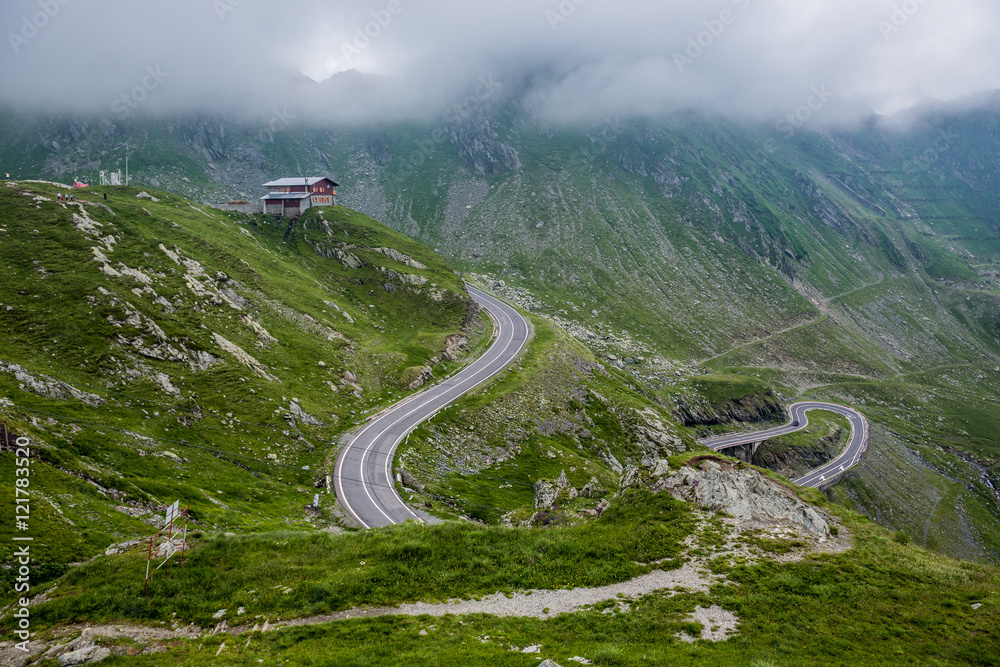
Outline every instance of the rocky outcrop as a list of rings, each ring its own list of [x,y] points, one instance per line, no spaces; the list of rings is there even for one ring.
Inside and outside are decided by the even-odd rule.
[[[456,335],[449,335],[445,340],[445,350],[441,354],[441,358],[450,361],[456,361],[461,353],[466,350],[469,340],[465,336],[454,334]]]
[[[779,399],[772,392],[768,391],[764,393],[749,395],[736,399],[732,399],[719,406],[699,404],[683,396],[676,399],[674,414],[680,422],[686,426],[725,424],[734,422],[755,423],[767,421],[786,421],[787,414]]]
[[[89,664],[99,662],[111,656],[111,652],[108,648],[94,645],[90,646],[66,653],[59,657],[58,661],[59,667],[66,667],[76,665]]]
[[[650,408],[638,413],[642,421],[635,424],[637,439],[636,443],[644,453],[646,459],[652,453],[654,460],[658,456],[681,452],[685,452],[687,448],[678,434],[673,430],[672,425],[666,424],[658,413]]]
[[[262,363],[250,355],[240,347],[223,337],[217,333],[213,332],[213,337],[216,343],[224,350],[236,358],[238,361],[252,370],[259,376],[272,382],[277,382],[278,378],[271,374]]]
[[[328,259],[340,261],[346,267],[352,269],[360,269],[366,265],[355,255],[344,248],[333,246],[322,247],[317,245],[312,248],[317,254]]]
[[[796,497],[790,490],[754,469],[737,467],[712,459],[702,461],[697,468],[686,466],[677,471],[672,471],[666,461],[660,461],[652,467],[630,469],[622,476],[621,485],[623,491],[631,487],[645,486],[656,492],[667,492],[677,499],[694,503],[705,510],[722,512],[733,517],[742,528],[762,529],[780,526],[824,541],[830,533],[827,522],[815,508]]]
[[[408,274],[400,273],[384,267],[377,267],[377,271],[385,275],[395,281],[407,285],[418,286],[426,284],[429,280],[425,277],[413,274]]]
[[[96,395],[78,389],[63,381],[45,376],[34,376],[18,364],[0,362],[0,372],[12,373],[20,384],[20,389],[56,400],[67,400],[74,399],[94,407],[100,406],[105,403],[104,399]]]
[[[319,426],[323,425],[320,420],[305,412],[301,407],[297,399],[293,399],[290,401],[289,412],[286,416],[286,420],[290,419],[300,423],[315,426]]]
[[[412,268],[420,270],[426,270],[427,266],[420,262],[392,248],[382,247],[371,248],[372,251],[378,252],[395,261],[406,265]]]
[[[429,366],[424,366],[420,371],[418,376],[406,386],[410,390],[415,390],[423,386],[427,382],[434,378],[432,370]]]
[[[518,152],[514,146],[503,140],[493,128],[488,117],[478,115],[474,117],[461,118],[460,122],[449,125],[448,133],[462,160],[478,176],[494,175],[516,171],[521,168]]]
[[[330,301],[325,300],[324,304],[332,308],[338,312],[351,324],[355,324],[355,319],[345,311],[336,304]]]
[[[562,471],[560,477],[553,481],[539,479],[536,483],[534,487],[536,509],[545,509],[550,508],[561,498],[568,500],[576,498],[579,494],[568,481],[564,470]]]
[[[593,476],[588,483],[579,491],[579,496],[587,498],[600,498],[607,494],[607,491],[599,486],[600,482]]]
[[[570,484],[563,470],[560,477],[553,481],[541,479],[535,482],[535,509],[550,509],[561,500],[572,500],[577,497],[592,498],[600,498],[606,495],[607,491],[600,486],[600,482],[594,477],[579,491]]]
[[[278,343],[278,340],[269,333],[259,322],[249,315],[244,315],[240,318],[246,326],[258,337],[258,346],[264,348],[269,347],[273,344]]]

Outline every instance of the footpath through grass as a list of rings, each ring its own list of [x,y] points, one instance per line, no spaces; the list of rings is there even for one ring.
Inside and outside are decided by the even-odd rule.
[[[65,575],[47,602],[32,610],[33,629],[74,622],[141,622],[169,620],[211,627],[216,610],[246,608],[246,617],[229,619],[231,624],[260,615],[283,619],[329,613],[360,606],[384,606],[419,600],[433,601],[536,588],[548,589],[604,585],[624,581],[649,571],[651,562],[677,558],[693,528],[693,517],[686,505],[665,495],[636,494],[611,508],[595,523],[557,530],[512,529],[452,523],[427,527],[411,523],[362,533],[334,535],[322,533],[273,533],[237,537],[209,536],[196,539],[188,563],[172,565],[169,576],[156,576],[150,583],[151,598],[141,596],[146,553],[100,558]]]
[[[407,617],[399,616],[352,620],[253,635],[235,641],[227,634],[174,643],[168,655],[173,665],[377,665],[536,665],[544,656],[566,666],[577,655],[597,665],[753,665],[758,667],[808,665],[997,665],[1000,654],[1000,580],[996,569],[951,560],[895,541],[883,530],[863,520],[847,516],[846,523],[854,533],[855,549],[840,555],[815,555],[797,563],[764,563],[727,570],[728,581],[703,594],[659,592],[632,602],[629,613],[614,611],[614,601],[547,620],[485,616]],[[739,634],[724,643],[682,643],[679,632],[698,633],[700,627],[687,618],[696,607],[716,604],[739,615]],[[127,659],[129,665],[165,665],[165,653]],[[561,531],[532,531],[550,538]],[[527,646],[538,646],[538,653],[520,652]]]

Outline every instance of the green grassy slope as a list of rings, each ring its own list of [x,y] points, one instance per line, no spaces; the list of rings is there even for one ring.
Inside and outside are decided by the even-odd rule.
[[[556,479],[564,472],[573,488],[581,489],[594,479],[602,494],[563,507],[564,514],[547,512],[552,521],[578,521],[581,510],[594,509],[602,497],[614,491],[624,467],[654,461],[695,446],[692,440],[645,386],[637,386],[632,378],[610,366],[599,363],[585,347],[542,318],[533,318],[534,336],[522,359],[490,385],[468,394],[415,430],[399,448],[396,465],[416,476],[422,487],[419,493],[403,490],[416,501],[427,501],[444,516],[465,516],[489,523],[526,521],[534,514],[534,483],[540,479]]]
[[[440,251],[452,267],[505,280],[509,292],[522,291],[531,310],[557,319],[601,356],[644,357],[648,362],[628,369],[657,390],[669,384],[663,398],[697,392],[684,386],[706,364],[711,373],[759,378],[787,400],[814,391],[860,403],[871,415],[914,414],[918,429],[892,420],[895,436],[955,448],[979,460],[995,479],[1000,446],[993,432],[993,379],[1000,365],[1000,220],[996,214],[1000,149],[995,95],[973,104],[917,109],[906,124],[880,117],[847,131],[803,131],[788,139],[769,128],[694,112],[650,119],[611,118],[589,126],[563,127],[543,123],[526,110],[521,85],[510,85],[456,120],[331,128],[297,122],[273,131],[250,123],[193,114],[165,121],[137,116],[108,129],[85,118],[29,118],[13,112],[0,112],[0,159],[14,171],[68,178],[120,163],[128,140],[136,176],[208,200],[259,194],[259,184],[279,174],[331,172],[342,184],[341,199]],[[985,513],[961,514],[971,527],[966,546],[996,539],[1000,502]],[[864,494],[871,515],[892,516],[899,499],[870,478]],[[964,386],[939,387],[938,372],[954,368]],[[978,481],[934,472],[937,482],[958,488]],[[939,398],[912,409],[911,395]],[[857,384],[873,388],[870,394],[837,390]],[[948,429],[932,429],[940,415]]]
[[[913,546],[849,512],[830,506],[853,536],[853,550],[841,553],[813,554],[792,563],[774,558],[795,551],[794,541],[744,536],[747,552],[736,558],[712,558],[724,518],[710,515],[695,531],[689,507],[664,495],[635,492],[619,500],[598,520],[581,526],[543,529],[505,529],[453,523],[429,528],[407,525],[337,536],[285,532],[243,537],[197,536],[189,560],[155,582],[152,598],[141,598],[141,582],[127,576],[143,563],[138,555],[102,557],[66,576],[32,612],[34,626],[44,634],[68,621],[177,628],[193,622],[211,628],[217,610],[250,633],[241,636],[207,633],[193,640],[170,640],[166,653],[138,656],[146,641],[98,640],[135,656],[117,659],[124,664],[238,664],[453,665],[536,664],[544,655],[566,665],[576,655],[598,664],[635,665],[645,664],[870,665],[894,664],[989,665],[1000,648],[996,568],[954,561]],[[632,599],[609,600],[594,607],[545,619],[466,615],[342,619],[263,633],[251,626],[366,606],[371,609],[412,600],[438,601],[530,587],[556,589],[613,582],[647,571],[650,559],[666,558],[665,568],[679,567],[684,545],[710,558],[709,570],[721,579],[704,592],[665,590]],[[739,634],[726,642],[682,642],[679,633],[699,633],[702,627],[688,618],[695,608],[716,605],[739,615]],[[538,646],[538,653],[523,653],[526,646]]]
[[[59,565],[85,559],[116,541],[153,533],[164,506],[179,498],[202,528],[245,531],[324,525],[331,521],[332,499],[324,497],[324,516],[306,512],[332,463],[338,438],[373,412],[406,395],[413,368],[440,364],[447,336],[463,333],[469,300],[460,279],[429,250],[361,214],[332,207],[295,222],[223,214],[159,190],[140,200],[137,187],[77,191],[74,204],[58,204],[54,185],[10,183],[0,189],[0,261],[5,275],[0,290],[0,397],[0,420],[10,436],[0,455],[0,475],[14,480],[14,455],[9,446],[17,435],[31,439],[34,452],[30,529],[39,561]],[[356,269],[316,253],[325,245],[339,244],[364,265]],[[408,257],[418,269],[390,257],[375,248],[392,248]],[[1,502],[13,507],[13,486],[5,485]],[[6,521],[0,531],[8,539],[14,527]]]
[[[349,608],[476,596],[530,587],[553,589],[619,582],[660,567],[680,568],[685,548],[706,556],[715,549],[726,517],[697,514],[665,494],[628,493],[595,517],[596,498],[580,499],[535,519],[547,528],[504,528],[460,522],[331,535],[315,529],[334,523],[331,498],[323,494],[319,514],[305,510],[342,434],[406,392],[400,386],[416,366],[433,365],[438,376],[450,370],[440,357],[448,336],[465,330],[473,350],[490,335],[487,323],[470,318],[462,282],[432,251],[353,211],[334,207],[295,223],[221,214],[166,192],[119,188],[76,194],[93,202],[64,206],[52,201],[55,185],[17,183],[0,188],[0,260],[9,277],[0,288],[2,422],[38,449],[31,485],[37,592],[48,591],[47,601],[32,608],[33,630],[44,632],[71,622],[211,626],[217,609],[244,609],[247,622],[335,613]],[[941,284],[927,311],[940,306],[953,315],[922,336],[904,337],[915,318],[885,299],[875,308],[862,292],[884,290],[892,298],[916,298],[921,282],[899,280],[855,293],[841,311],[711,362],[715,374],[644,379],[609,365],[544,317],[533,317],[534,337],[528,352],[493,383],[461,399],[411,435],[396,462],[422,482],[433,511],[491,522],[531,518],[534,480],[564,472],[576,488],[593,478],[610,493],[622,466],[670,456],[676,466],[691,455],[692,435],[677,424],[670,401],[684,399],[707,410],[771,410],[772,389],[861,404],[876,425],[872,464],[849,476],[836,497],[903,531],[895,536],[807,491],[853,534],[854,550],[783,563],[770,557],[794,551],[796,540],[746,537],[746,549],[764,549],[766,558],[711,559],[708,569],[729,579],[702,593],[656,593],[631,602],[627,615],[612,603],[546,620],[476,617],[358,619],[264,634],[235,642],[221,635],[170,643],[171,663],[537,664],[537,656],[509,650],[535,644],[560,663],[579,655],[599,664],[697,663],[816,664],[987,664],[1000,649],[995,568],[950,560],[904,543],[919,529],[930,547],[981,544],[966,555],[987,560],[997,547],[985,526],[992,515],[987,486],[959,489],[977,461],[960,462],[962,450],[993,451],[991,407],[975,400],[999,389],[973,353],[988,342],[990,311],[964,287]],[[154,582],[154,598],[140,599],[142,553],[103,556],[69,569],[114,541],[153,533],[152,519],[174,498],[190,501],[196,520],[189,560]],[[719,605],[740,615],[740,634],[724,644],[683,644],[676,634],[698,630],[687,617],[696,607]],[[915,450],[930,464],[917,492],[893,498],[913,511],[886,518],[878,513],[883,501],[870,495],[880,476],[919,468]],[[866,338],[865,322],[894,321],[900,356],[888,358]],[[826,339],[839,341],[821,360],[792,364]],[[956,322],[978,322],[957,345],[944,334]],[[14,456],[0,452],[0,474],[14,479]],[[163,664],[159,654],[115,659],[122,663]],[[926,524],[917,524],[923,502],[941,507]],[[920,373],[921,364],[955,358],[956,365]],[[375,249],[388,246],[412,259],[403,263]],[[887,493],[903,492],[911,480],[896,476]],[[0,538],[11,545],[9,523]]]

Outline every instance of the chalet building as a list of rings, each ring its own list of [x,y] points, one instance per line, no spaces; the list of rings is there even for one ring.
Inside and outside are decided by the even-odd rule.
[[[339,184],[327,177],[317,177],[301,178],[285,178],[263,184],[268,190],[268,194],[262,198],[265,213],[290,217],[298,217],[306,210],[314,206],[329,206],[334,204]]]

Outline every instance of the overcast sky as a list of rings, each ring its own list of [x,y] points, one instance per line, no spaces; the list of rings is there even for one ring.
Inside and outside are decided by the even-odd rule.
[[[768,119],[809,104],[868,108],[887,115],[926,98],[951,99],[1000,88],[1000,3],[995,0],[124,0],[1,0],[0,101],[50,108],[67,107],[119,116],[126,107],[153,111],[178,108],[271,109],[279,95],[337,118],[383,113],[438,112],[462,87],[481,79],[517,89],[524,73],[534,72],[529,99],[538,112],[555,119],[594,119],[613,113],[661,113],[680,106],[701,106]],[[319,81],[349,69],[381,75],[378,85],[307,103],[310,79]]]

